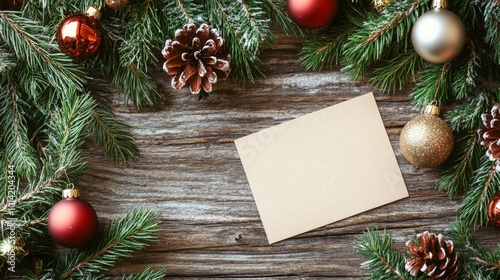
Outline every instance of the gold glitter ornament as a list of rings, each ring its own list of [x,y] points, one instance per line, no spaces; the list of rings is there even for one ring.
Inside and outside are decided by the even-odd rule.
[[[438,116],[440,111],[434,103],[426,107],[425,113],[410,120],[403,129],[400,136],[400,144],[401,150],[405,158],[412,164],[418,167],[426,168],[435,167],[443,163],[449,156],[453,150],[454,142],[453,134],[451,129],[445,121]]]
[[[129,1],[130,0],[106,0],[105,3],[107,7],[116,10],[121,9],[128,5]]]

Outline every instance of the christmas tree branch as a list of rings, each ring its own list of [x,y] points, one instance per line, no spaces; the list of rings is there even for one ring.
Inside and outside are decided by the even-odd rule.
[[[144,105],[151,105],[158,104],[162,99],[162,92],[160,87],[148,72],[148,65],[153,64],[157,62],[153,49],[158,47],[161,43],[161,37],[163,34],[160,29],[157,12],[163,10],[159,1],[143,1],[132,4],[132,13],[127,17],[128,21],[124,27],[125,31],[121,40],[118,51],[119,61],[118,71],[111,73],[113,76],[113,84],[121,88],[127,103],[130,98],[138,109]]]
[[[266,30],[263,22],[259,22],[260,32],[254,32],[249,25],[254,20],[250,16],[254,17],[260,15],[262,17],[261,11],[258,11],[256,16],[246,12],[243,1],[235,2],[224,2],[224,0],[209,0],[205,2],[210,21],[214,23],[216,27],[220,29],[222,35],[225,39],[227,48],[231,51],[232,62],[235,66],[233,71],[238,78],[245,79],[254,80],[256,73],[261,74],[257,66],[260,61],[257,55],[260,53],[261,43],[268,42],[274,38],[271,37],[259,42],[259,38],[265,38],[262,30]]]
[[[500,24],[500,4],[498,1],[494,1],[490,0],[491,1],[480,1],[484,6],[484,19],[486,31],[485,41],[493,46],[494,57],[494,61],[498,64],[500,64],[500,35],[498,31]]]
[[[423,68],[423,60],[414,52],[410,51],[405,53],[400,54],[392,59],[381,62],[383,66],[377,67],[373,70],[373,76],[370,80],[370,83],[379,88],[382,92],[393,93],[397,90],[400,90],[406,87],[409,83],[410,79],[415,83],[417,79],[417,70]]]
[[[89,134],[93,135],[96,142],[102,146],[104,154],[112,159],[116,164],[123,165],[128,161],[134,159],[138,156],[139,152],[132,135],[129,126],[121,122],[115,117],[109,104],[111,102],[103,95],[110,92],[102,89],[93,88],[91,94],[96,104],[92,113],[92,120],[88,128]]]
[[[472,179],[472,182],[467,193],[463,197],[458,209],[461,213],[460,218],[466,225],[475,227],[482,226],[486,226],[487,222],[487,210],[488,204],[492,197],[497,192],[500,185],[499,176],[497,172],[495,172],[495,163],[492,163],[487,156],[483,156],[479,167],[476,171]]]
[[[153,268],[147,268],[137,274],[129,276],[125,278],[124,276],[123,280],[160,280],[164,278],[165,274],[166,273],[164,269],[161,269],[155,272]]]
[[[199,7],[194,0],[175,0],[171,1],[168,1],[165,8],[163,10],[163,18],[166,19],[167,26],[169,30],[168,34],[173,37],[175,30],[181,28],[183,24],[194,23],[198,25],[204,22],[205,20],[203,15],[200,11]],[[201,19],[202,22],[198,21]]]
[[[263,0],[264,8],[274,24],[275,25],[283,29],[287,35],[291,36],[292,35],[303,35],[306,33],[301,29],[287,16],[286,7],[286,2],[283,0]]]
[[[5,31],[0,33],[0,39],[16,57],[20,61],[26,63],[26,67],[30,68],[34,73],[44,73],[45,81],[41,81],[37,79],[25,82],[29,84],[34,83],[42,83],[53,87],[62,93],[81,90],[86,79],[83,71],[67,57],[57,50],[57,46],[50,43],[50,38],[45,35],[47,32],[45,28],[36,22],[21,17],[14,13],[0,11],[0,29]]]
[[[16,169],[16,174],[22,178],[34,178],[38,165],[36,152],[32,145],[28,131],[27,122],[26,118],[29,105],[24,102],[26,98],[16,87],[12,78],[6,78],[6,83],[2,83],[2,87],[0,90],[0,125],[3,136],[2,140],[5,148],[5,155],[4,159],[8,161],[7,165],[13,165]]]
[[[83,250],[74,250],[61,255],[57,261],[55,273],[61,280],[70,277],[77,277],[94,274],[111,267],[117,261],[124,258],[130,257],[132,252],[142,250],[148,247],[148,243],[154,242],[160,232],[159,223],[155,215],[155,211],[151,209],[135,209],[122,218],[115,220],[110,224],[106,226],[96,241]]]
[[[471,279],[498,279],[500,276],[500,251],[490,252],[475,242],[469,227],[464,223],[458,221],[448,233],[453,240],[456,248],[460,250],[461,264]]]
[[[367,258],[369,259],[360,266],[365,269],[370,269],[370,279],[374,279],[387,280],[392,279],[396,280],[413,279],[417,279],[404,270],[405,258],[402,254],[393,250],[393,244],[391,235],[387,231],[380,232],[377,230],[371,230],[369,229],[356,239],[355,244],[357,252]]]
[[[354,33],[344,47],[344,54],[347,73],[355,79],[359,78],[366,75],[370,66],[375,62],[384,58],[385,54],[390,53],[392,57],[400,49],[407,49],[412,26],[415,18],[428,9],[427,1],[420,1],[393,1],[389,3],[379,17],[375,18],[366,12],[365,20]]]
[[[416,106],[422,108],[429,104],[434,100],[438,101],[439,105],[447,99],[450,92],[452,74],[451,63],[448,62],[442,65],[434,64],[419,72],[419,80],[410,96],[413,100]]]

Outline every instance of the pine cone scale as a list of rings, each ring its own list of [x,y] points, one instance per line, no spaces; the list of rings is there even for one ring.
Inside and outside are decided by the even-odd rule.
[[[481,144],[486,147],[487,151],[486,154],[492,161],[496,161],[496,170],[500,172],[500,119],[499,104],[495,103],[492,108],[489,114],[482,114],[481,117],[484,127],[478,130],[478,134],[481,140]]]
[[[413,277],[418,277],[420,273],[424,273],[434,280],[445,280],[452,279],[457,276],[460,270],[460,265],[458,261],[458,255],[454,250],[452,241],[444,241],[442,235],[437,235],[424,232],[418,236],[419,244],[412,241],[408,241],[407,244],[408,251],[412,257],[406,260],[405,268]]]
[[[171,40],[167,40],[162,53],[166,61],[163,67],[169,76],[172,76],[172,86],[177,89],[183,88],[189,86],[191,93],[198,94],[202,89],[207,92],[212,91],[213,84],[220,79],[227,79],[230,72],[230,65],[231,57],[224,47],[224,40],[219,35],[218,31],[214,29],[210,29],[208,25],[203,24],[198,28],[193,24],[188,24],[175,32],[175,41]]]

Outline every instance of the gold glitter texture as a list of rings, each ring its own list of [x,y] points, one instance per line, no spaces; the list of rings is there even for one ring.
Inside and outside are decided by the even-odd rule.
[[[418,167],[426,168],[435,167],[443,163],[449,156],[453,150],[454,140],[453,134],[451,129],[445,121],[438,117],[439,111],[439,107],[430,104],[426,109],[426,113],[410,120],[403,129],[400,136],[400,144],[401,150],[405,158],[412,164]]]

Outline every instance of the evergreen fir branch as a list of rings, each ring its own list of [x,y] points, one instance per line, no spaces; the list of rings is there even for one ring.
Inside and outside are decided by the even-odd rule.
[[[361,268],[370,269],[370,279],[391,280],[417,279],[404,270],[405,258],[401,253],[393,250],[393,243],[391,235],[386,231],[380,232],[377,230],[368,229],[360,236],[355,240],[355,245],[357,252],[367,258],[368,260],[361,265]]]
[[[15,58],[13,54],[9,52],[3,44],[0,44],[0,75],[5,75],[6,71],[7,72],[16,66],[16,63]]]
[[[38,164],[37,154],[31,143],[26,117],[29,110],[29,105],[25,103],[26,97],[16,90],[13,80],[0,89],[0,122],[1,130],[3,135],[2,140],[5,151],[5,159],[9,165],[14,165],[16,168],[16,175],[22,178],[34,178],[37,170]]]
[[[148,247],[148,243],[155,242],[160,230],[158,226],[159,222],[153,209],[135,209],[122,218],[115,220],[110,224],[105,227],[102,233],[98,235],[97,240],[84,249],[80,250],[74,250],[63,254],[58,258],[55,270],[55,274],[58,279],[65,279],[69,277],[79,277],[98,273],[113,266],[118,260],[130,257],[132,252],[142,250]]]
[[[123,40],[120,45],[119,50],[121,65],[125,66],[132,65],[137,68],[141,69],[146,73],[148,70],[148,66],[157,62],[157,60],[152,49],[155,46],[159,46],[162,42],[161,36],[163,35],[160,29],[160,25],[157,12],[162,10],[162,6],[160,6],[160,1],[139,1],[131,3],[131,12],[127,19],[129,19],[124,28]]]
[[[149,267],[138,273],[139,274],[129,276],[125,278],[126,277],[121,278],[124,280],[160,280],[164,278],[165,276],[166,271],[163,269],[157,270],[159,271],[154,271],[154,269],[150,267]]]
[[[458,99],[463,99],[472,94],[476,85],[476,79],[478,75],[478,71],[481,67],[481,57],[479,53],[475,44],[475,40],[469,40],[470,51],[464,50],[461,56],[457,59],[455,61],[456,66],[453,67],[458,70],[456,70],[452,80],[452,92],[454,96]]]
[[[451,80],[452,76],[451,63],[448,62],[442,65],[434,64],[430,65],[419,73],[419,82],[415,86],[410,96],[413,100],[415,106],[422,108],[429,104],[435,99],[441,105],[448,97],[448,95],[451,90]]]
[[[379,18],[375,18],[371,15],[367,13],[364,21],[359,28],[350,38],[344,48],[344,52],[347,74],[353,78],[357,79],[366,75],[370,66],[377,61],[381,60],[388,54],[393,57],[401,49],[405,50],[408,49],[410,35],[413,24],[422,13],[428,10],[428,1],[407,0],[405,1],[392,1],[386,7]]]
[[[270,31],[266,17],[262,8],[252,3],[241,1],[236,2],[228,0],[208,0],[205,3],[209,16],[209,21],[213,22],[220,31],[231,54],[232,62],[235,66],[233,71],[238,79],[253,81],[256,74],[262,74],[256,65],[261,62],[258,57],[263,44],[271,44],[275,38]]]
[[[99,89],[95,88],[91,91],[92,96],[96,102],[96,105],[92,113],[92,121],[88,128],[89,134],[93,135],[96,142],[102,146],[103,151],[106,156],[111,158],[116,164],[123,165],[128,161],[134,159],[138,156],[139,152],[132,135],[129,126],[119,121],[113,113],[112,109],[109,104],[110,102],[104,95],[104,88]],[[111,92],[107,91],[108,95]]]
[[[159,85],[150,74],[138,68],[133,63],[128,65],[119,67],[113,75],[112,82],[113,85],[119,87],[124,95],[126,104],[130,101],[132,101],[137,109],[145,105],[152,105],[159,104],[162,100],[162,91]]]
[[[36,22],[23,18],[12,12],[8,12],[0,11],[0,30],[4,30],[0,34],[0,42],[3,42],[16,57],[17,60],[26,63],[26,67],[31,69],[34,73],[43,73],[46,81],[49,84],[63,94],[69,92],[82,89],[86,79],[85,74],[78,65],[74,64],[71,59],[59,52],[57,46],[50,43],[50,38],[45,35],[47,32],[45,28]],[[31,82],[38,82],[36,80]]]
[[[169,32],[164,34],[169,34],[173,37],[175,30],[182,28],[183,24],[193,23],[198,26],[205,21],[203,13],[200,13],[200,8],[198,4],[193,0],[171,0],[166,2],[166,6],[163,10],[163,18],[166,19],[166,23]]]
[[[331,28],[326,31],[326,34],[308,41],[301,51],[299,61],[309,70],[313,70],[318,71],[324,68],[328,69],[332,69],[334,65],[340,64],[344,50],[344,47],[348,40],[350,35],[355,31],[357,27],[348,23],[350,22],[346,20],[344,21],[340,21]]]
[[[458,221],[448,233],[454,242],[455,247],[459,250],[459,255],[462,268],[471,279],[500,279],[500,251],[492,252],[487,251],[484,247],[480,246],[474,239],[468,225]]]
[[[467,190],[472,180],[474,172],[477,168],[479,166],[480,160],[484,153],[479,143],[477,133],[474,132],[461,138],[455,142],[454,150],[445,167],[441,173],[441,177],[437,182],[437,189],[447,193],[450,198],[453,198],[457,196],[459,192]]]
[[[485,89],[483,89],[478,92],[475,92],[475,96],[470,97],[461,104],[451,111],[444,117],[449,124],[453,131],[460,132],[467,132],[475,131],[483,126],[481,115],[490,110],[491,106],[491,100],[496,98],[495,94],[490,93]]]
[[[480,1],[484,6],[484,21],[486,32],[485,41],[490,44],[493,48],[493,52],[494,60],[497,64],[500,64],[500,33],[497,31],[500,27],[500,3],[497,1],[490,0],[488,1]]]
[[[487,210],[489,202],[497,191],[499,191],[500,181],[499,174],[495,170],[495,162],[492,163],[488,157],[484,155],[481,160],[480,165],[474,174],[472,180],[472,182],[467,193],[463,197],[459,206],[460,218],[464,224],[475,228],[479,226],[486,226],[488,221],[487,216]]]
[[[263,0],[264,9],[266,10],[266,14],[269,15],[273,24],[283,29],[285,33],[289,36],[303,35],[306,33],[295,23],[291,19],[287,14],[286,9],[286,1],[282,0]]]
[[[417,77],[417,70],[423,68],[423,60],[413,51],[400,54],[392,59],[381,62],[381,66],[374,69],[372,78],[370,79],[370,83],[379,88],[382,92],[389,93],[393,93],[397,90],[401,90],[409,84],[410,80],[416,83]]]

